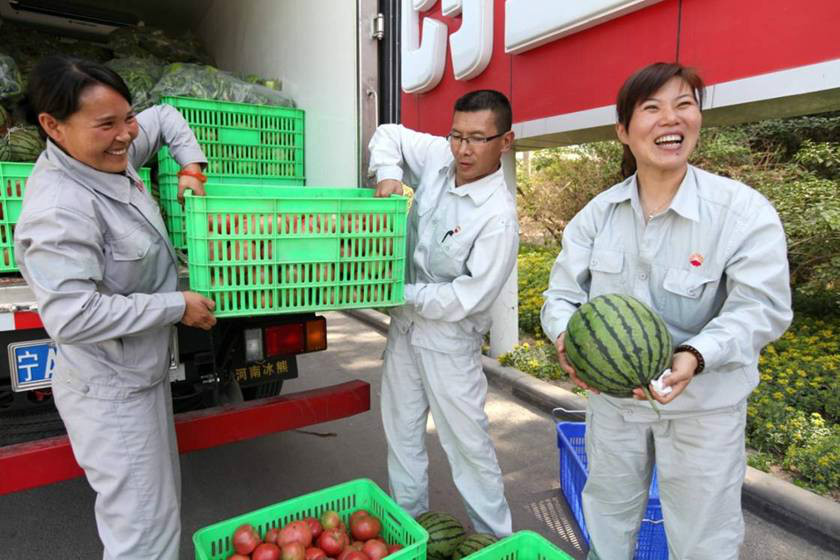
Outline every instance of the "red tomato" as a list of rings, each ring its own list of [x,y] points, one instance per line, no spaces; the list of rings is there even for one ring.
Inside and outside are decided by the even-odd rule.
[[[276,544],[268,543],[263,543],[256,547],[251,556],[251,560],[280,560],[281,554],[281,550]]]
[[[251,553],[261,542],[261,541],[257,532],[253,526],[249,524],[244,524],[237,528],[234,533],[233,540],[233,546],[235,551],[240,554],[247,555]]]
[[[297,542],[303,545],[304,549],[312,545],[312,534],[309,524],[305,521],[295,521],[288,524],[280,530],[279,535],[277,540],[277,544],[282,547],[288,543]]]
[[[402,549],[403,547],[402,545],[398,544],[394,543],[396,544],[389,545],[388,548],[388,553],[389,555],[394,553]]]
[[[366,542],[362,550],[369,558],[371,560],[380,560],[389,554],[388,548],[382,541],[375,539],[371,539]]]
[[[321,549],[317,547],[310,547],[305,550],[305,560],[326,560],[327,556],[325,552]]]
[[[322,513],[320,520],[323,529],[331,529],[338,528],[341,523],[340,517],[338,513],[332,510],[328,510]]]
[[[319,520],[313,517],[308,517],[303,520],[309,524],[311,533],[313,539],[317,539],[320,535],[323,530],[323,528]]]
[[[355,512],[350,516],[349,521],[350,526],[352,527],[354,521],[359,518],[369,516],[370,514],[367,510],[361,509]]]
[[[281,556],[282,560],[305,560],[305,547],[299,542],[291,542],[281,547]]]
[[[377,536],[381,529],[381,523],[375,516],[364,516],[356,519],[354,523],[351,523],[351,532],[354,538],[358,540],[365,541],[369,540]]]
[[[337,529],[333,528],[334,529],[325,529],[318,539],[317,544],[318,548],[322,549],[328,556],[335,557],[340,554],[347,544],[345,542],[346,536]]]

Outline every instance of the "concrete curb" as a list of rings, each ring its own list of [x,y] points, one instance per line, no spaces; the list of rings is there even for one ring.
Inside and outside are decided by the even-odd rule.
[[[751,511],[775,523],[796,531],[803,537],[831,551],[840,551],[840,504],[820,496],[748,466],[743,488],[743,503]],[[509,392],[514,396],[549,413],[560,412],[557,416],[570,421],[581,421],[584,415],[573,412],[585,409],[585,399],[570,392],[515,369],[503,366],[495,359],[482,355],[483,367],[490,383]],[[345,313],[382,333],[386,333],[389,321],[388,316],[375,310],[349,310]]]

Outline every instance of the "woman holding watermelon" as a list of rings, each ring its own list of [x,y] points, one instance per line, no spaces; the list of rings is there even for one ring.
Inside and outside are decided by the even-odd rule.
[[[567,359],[564,341],[568,321],[578,307],[597,296],[611,293],[629,295],[648,305],[663,318],[676,346],[660,391],[647,387],[658,403],[656,413],[638,386],[632,398],[619,398],[593,391],[588,400],[586,447],[590,473],[582,497],[587,528],[591,538],[590,559],[632,559],[655,462],[671,559],[737,559],[744,532],[741,508],[741,488],[745,472],[744,434],[747,398],[758,382],[759,350],[782,334],[792,320],[785,237],[778,215],[766,199],[744,184],[697,169],[687,162],[697,143],[702,120],[703,82],[693,70],[674,63],[655,63],[636,72],[623,85],[617,97],[617,134],[624,147],[623,173],[627,179],[594,198],[565,228],[562,250],[553,267],[542,313],[543,330],[556,344],[560,362],[576,384],[589,390]]]
[[[180,474],[169,384],[169,347],[174,323],[208,329],[215,323],[212,301],[198,294],[178,291],[177,262],[158,208],[136,171],[165,143],[183,167],[178,189],[191,188],[202,193],[200,166],[207,161],[186,122],[174,108],[160,105],[135,116],[129,91],[122,79],[105,65],[66,57],[52,57],[42,60],[33,71],[28,85],[27,114],[48,142],[27,182],[21,214],[15,231],[15,251],[21,272],[36,296],[41,320],[58,349],[52,386],[55,403],[68,432],[74,455],[97,495],[95,513],[105,559],[177,559],[180,539]]]

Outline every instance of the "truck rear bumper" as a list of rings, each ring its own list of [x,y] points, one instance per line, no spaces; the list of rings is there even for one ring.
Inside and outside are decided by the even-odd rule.
[[[352,416],[370,410],[370,385],[360,379],[331,386],[237,404],[184,413],[174,416],[180,452],[186,453],[269,434]],[[74,459],[68,438],[62,436],[0,448],[0,496],[82,476],[83,472]]]

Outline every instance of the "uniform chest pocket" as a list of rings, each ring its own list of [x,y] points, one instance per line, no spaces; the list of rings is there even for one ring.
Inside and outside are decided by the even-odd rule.
[[[689,270],[672,268],[666,271],[662,286],[666,293],[667,301],[663,302],[665,308],[669,310],[669,319],[688,331],[696,331],[702,328],[717,312],[723,299],[715,288],[719,283],[719,278],[710,278]]]
[[[598,296],[611,293],[620,293],[624,291],[624,277],[623,273],[624,265],[624,255],[622,252],[603,249],[594,249],[590,257],[589,268],[591,277],[590,286],[590,299]]]
[[[131,233],[118,239],[111,240],[109,245],[112,259],[119,262],[128,261],[137,261],[145,258],[149,253],[153,243],[152,238],[140,228]]]
[[[128,235],[106,241],[106,256],[103,283],[111,293],[127,294],[137,292],[148,293],[156,283],[158,274],[156,262],[159,251],[155,239],[146,231],[141,226]]]
[[[445,239],[439,240],[434,244],[429,256],[430,260],[429,271],[440,281],[450,281],[466,272],[466,261],[469,255],[470,250],[470,246],[462,242],[448,234]]]

